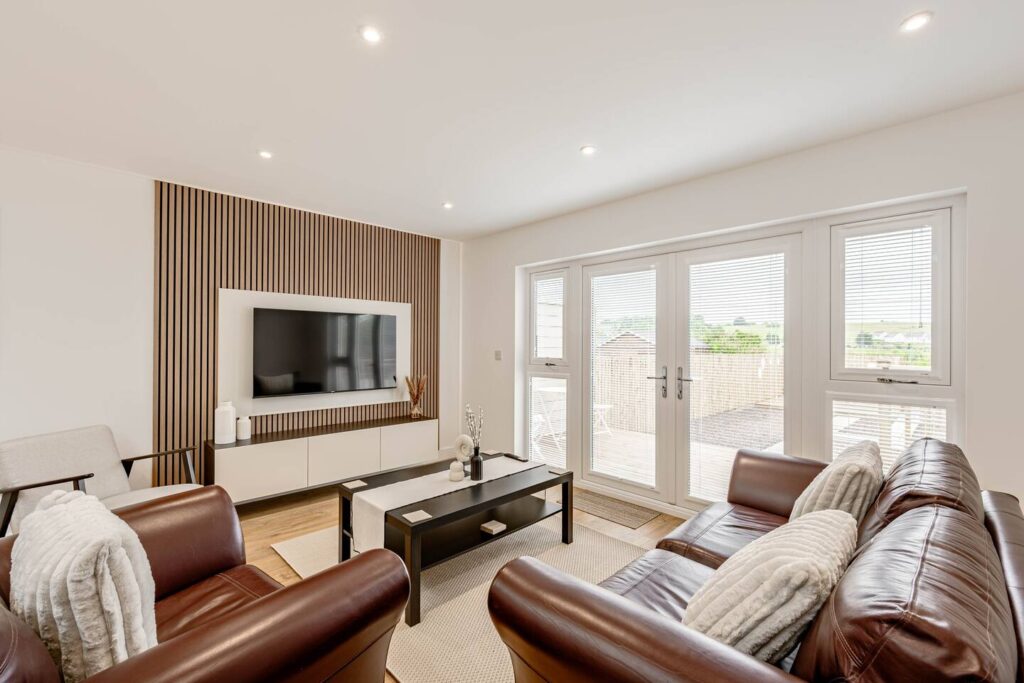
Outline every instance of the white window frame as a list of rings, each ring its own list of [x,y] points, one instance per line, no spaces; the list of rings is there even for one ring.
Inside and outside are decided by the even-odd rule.
[[[832,456],[832,400],[857,400],[946,407],[947,440],[961,443],[964,436],[966,305],[966,194],[959,190],[922,199],[881,203],[872,207],[824,212],[812,217],[731,231],[699,235],[656,245],[567,258],[556,263],[523,264],[517,278],[517,330],[516,423],[515,446],[520,453],[529,436],[528,421],[519,417],[529,413],[528,381],[532,375],[568,377],[566,455],[568,469],[576,472],[579,486],[675,514],[693,516],[703,507],[680,494],[688,490],[674,473],[676,495],[673,504],[647,490],[629,492],[583,476],[589,449],[584,442],[589,431],[585,406],[590,405],[584,374],[586,365],[585,268],[716,246],[735,245],[748,241],[790,235],[799,236],[800,281],[801,303],[795,309],[787,302],[787,320],[799,310],[800,322],[798,335],[787,334],[787,345],[800,343],[800,388],[792,392],[787,384],[787,415],[785,439],[787,453],[828,462]],[[949,278],[933,283],[933,298],[940,284],[944,286],[950,305],[932,310],[946,310],[944,341],[947,384],[919,384],[878,383],[876,371],[868,377],[837,377],[833,375],[832,292],[836,289],[833,268],[833,228],[876,222],[943,210],[950,212],[948,238],[940,240],[947,249]],[[564,309],[564,364],[545,367],[543,359],[533,359],[533,276],[565,271],[566,295]],[[789,398],[799,399],[790,414]],[[790,418],[800,425],[790,431]],[[793,366],[787,356],[787,372]]]
[[[530,317],[529,332],[529,353],[531,366],[542,366],[546,368],[558,367],[567,368],[570,363],[569,343],[567,322],[568,318],[567,312],[569,305],[569,268],[557,268],[530,273],[529,284],[529,313]],[[562,358],[541,357],[536,355],[536,320],[537,316],[536,285],[537,281],[557,278],[561,278],[563,289],[562,322]]]
[[[830,225],[831,253],[831,380],[868,382],[922,384],[949,386],[951,382],[950,365],[951,327],[951,208],[940,208],[933,210],[848,223]],[[931,366],[929,370],[849,368],[845,365],[846,306],[845,297],[845,243],[848,238],[869,235],[882,234],[921,226],[925,221],[932,226],[932,275]]]

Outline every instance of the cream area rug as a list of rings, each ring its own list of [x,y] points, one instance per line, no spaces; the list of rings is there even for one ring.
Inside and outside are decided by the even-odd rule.
[[[561,544],[560,517],[556,516],[424,571],[421,580],[422,622],[412,628],[400,623],[394,634],[386,668],[401,683],[473,683],[514,681],[508,652],[491,623],[486,606],[487,593],[491,580],[504,564],[523,555],[533,556],[565,572],[591,583],[600,582],[643,553],[643,548],[618,540],[577,524],[574,528],[574,544]],[[303,578],[333,565],[337,557],[337,526],[273,545],[274,550]]]

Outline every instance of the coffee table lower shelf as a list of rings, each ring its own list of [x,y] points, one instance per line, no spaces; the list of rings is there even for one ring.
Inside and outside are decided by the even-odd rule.
[[[421,571],[434,566],[506,536],[561,512],[562,506],[531,495],[454,521],[421,534]],[[406,535],[400,530],[387,525],[385,536],[385,547],[400,556],[404,553]],[[480,525],[495,519],[506,524],[506,529],[497,534],[491,535],[481,530]]]
[[[404,621],[411,626],[420,622],[420,580],[422,571],[561,513],[561,542],[572,544],[572,472],[551,472],[544,468],[537,468],[491,481],[420,503],[389,511],[385,516],[385,547],[403,558],[410,577],[410,597]],[[339,499],[340,517],[339,562],[349,559],[352,549],[352,532],[351,509],[353,491],[342,484]],[[447,469],[447,463],[409,468],[407,473],[396,471],[366,479],[359,490],[387,484],[414,476]],[[560,485],[561,504],[553,503],[532,494]],[[402,515],[415,509],[423,509],[432,515],[429,519],[411,524]],[[502,532],[492,535],[481,530],[481,524],[495,519],[507,525]]]

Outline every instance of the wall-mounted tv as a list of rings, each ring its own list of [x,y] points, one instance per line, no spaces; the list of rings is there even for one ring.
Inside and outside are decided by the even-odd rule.
[[[253,312],[253,398],[395,388],[397,384],[396,369],[396,316],[388,315],[255,308]]]

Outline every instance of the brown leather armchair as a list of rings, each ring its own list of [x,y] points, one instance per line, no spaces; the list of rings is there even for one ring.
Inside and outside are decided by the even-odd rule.
[[[158,645],[87,680],[97,682],[139,681],[177,683],[208,681],[382,681],[391,635],[402,614],[409,594],[409,579],[401,559],[388,551],[371,551],[286,588],[255,567],[247,564],[240,525],[229,496],[213,485],[121,509],[116,511],[138,534],[149,557],[156,586]],[[60,676],[40,639],[8,610],[0,607],[0,681],[60,682]],[[9,601],[11,550],[17,536],[0,539],[0,595]]]

